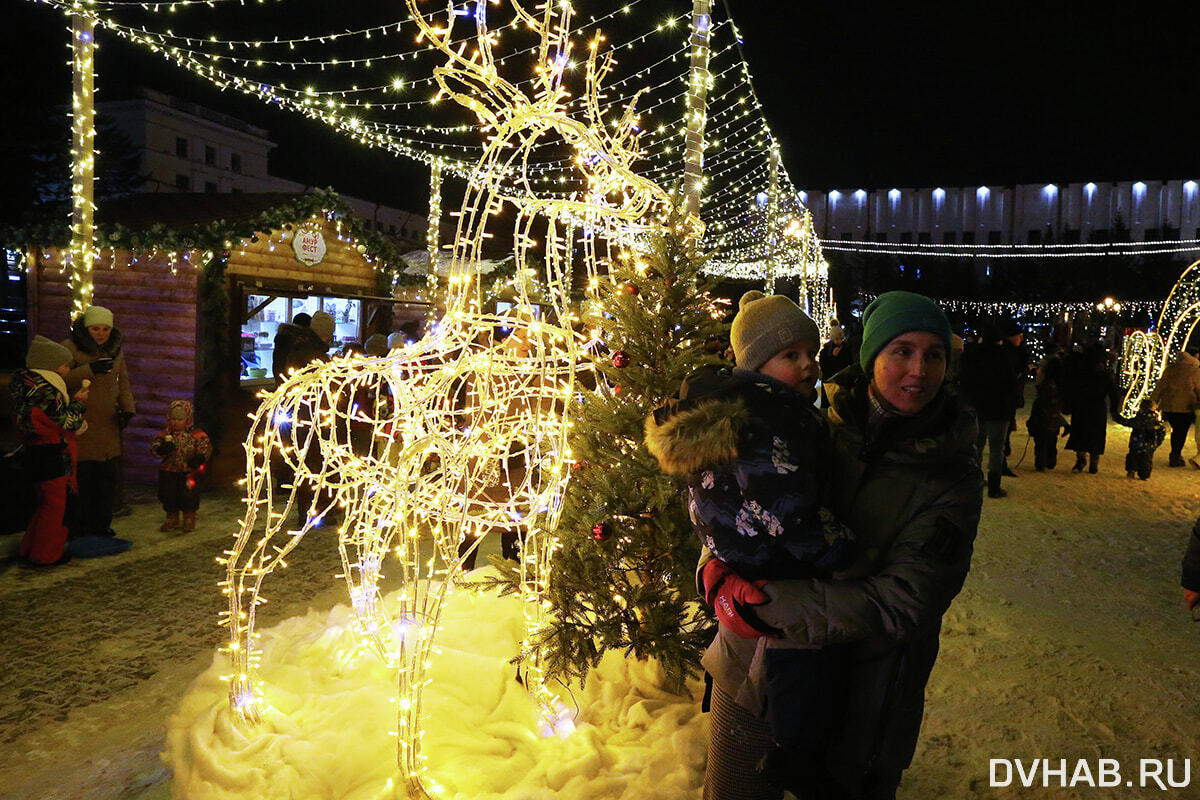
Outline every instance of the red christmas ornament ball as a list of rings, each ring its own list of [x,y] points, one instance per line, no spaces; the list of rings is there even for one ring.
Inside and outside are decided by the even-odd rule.
[[[627,367],[631,360],[629,355],[624,350],[616,350],[611,357],[611,362],[615,368],[622,368]]]
[[[612,389],[614,396],[619,396],[622,391],[621,385],[614,385]]]
[[[634,284],[627,284],[625,287],[625,291],[632,295],[637,295],[641,292],[638,286]]]
[[[601,542],[607,540],[610,536],[607,523],[597,523],[592,530],[593,537],[596,541]]]

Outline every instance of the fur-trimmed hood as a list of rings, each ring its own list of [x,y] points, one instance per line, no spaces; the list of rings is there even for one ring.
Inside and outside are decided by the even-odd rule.
[[[768,376],[749,370],[709,365],[699,369],[683,381],[678,400],[671,400],[655,410],[645,423],[645,444],[665,473],[680,477],[739,459],[739,450],[750,431],[770,426],[769,419],[789,419],[806,401],[790,387]]]
[[[742,398],[707,399],[703,402],[673,401],[648,417],[645,423],[645,442],[648,450],[657,460],[664,473],[683,477],[710,466],[737,460],[739,436],[749,420],[749,412]]]
[[[74,320],[70,332],[71,339],[79,350],[93,357],[115,358],[121,353],[123,342],[123,336],[118,328],[112,327],[109,338],[102,347],[97,344],[88,330],[81,315]]]

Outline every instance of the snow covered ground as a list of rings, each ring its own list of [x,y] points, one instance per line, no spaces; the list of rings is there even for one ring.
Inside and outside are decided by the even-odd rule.
[[[1167,468],[1165,449],[1158,451],[1154,476],[1147,482],[1125,479],[1122,464],[1128,430],[1112,425],[1099,475],[1071,474],[1069,453],[1054,473],[1035,474],[1023,433],[1012,436],[1018,478],[1005,480],[1009,498],[986,500],[971,576],[945,621],[940,658],[929,687],[926,718],[915,760],[900,789],[901,800],[936,798],[1164,798],[1200,800],[1200,628],[1182,608],[1177,573],[1186,538],[1200,510],[1200,470]],[[393,682],[371,655],[354,656],[347,611],[337,589],[312,600],[311,607],[264,631],[265,677],[275,712],[253,736],[231,724],[213,658],[203,651],[150,677],[139,692],[74,710],[68,720],[34,729],[0,753],[0,797],[7,798],[344,798],[381,798],[394,769]],[[517,623],[508,601],[458,594],[446,618],[433,684],[427,690],[429,771],[450,798],[539,799],[700,798],[707,719],[698,712],[698,697],[677,697],[658,690],[653,667],[610,655],[585,688],[565,697],[578,710],[574,731],[564,738],[539,736],[528,698],[506,661],[516,649]],[[1187,787],[1138,786],[1140,758],[1162,761],[1161,782],[1183,783],[1185,759],[1190,759]],[[1065,760],[1066,775],[1037,773],[1024,788],[1016,767],[1029,771],[1034,759]],[[1009,759],[1013,780],[1009,787],[988,786],[991,759]],[[54,761],[57,768],[40,771],[38,783],[21,779],[5,765]],[[1092,789],[1101,779],[1102,758],[1119,763],[1121,786]],[[168,769],[150,767],[146,757],[161,749]]]
[[[927,717],[916,759],[902,786],[902,798],[1030,796],[1044,798],[1159,796],[1200,799],[1200,666],[1196,659],[1200,629],[1181,608],[1177,567],[1190,525],[1200,511],[1200,472],[1157,465],[1151,481],[1128,480],[1120,470],[1127,434],[1114,424],[1100,475],[1069,473],[1070,458],[1053,473],[1033,473],[1023,436],[1014,437],[1018,478],[1006,480],[1009,498],[986,501],[973,568],[964,592],[946,618],[942,654],[928,691]],[[610,655],[592,680],[568,702],[579,709],[574,732],[564,738],[539,736],[529,699],[506,663],[518,646],[519,612],[512,601],[459,594],[451,605],[427,696],[430,713],[426,743],[430,772],[449,798],[699,798],[707,725],[694,697],[674,697],[655,688],[653,667]],[[285,621],[266,636],[266,675],[276,710],[260,738],[250,739],[230,722],[218,665],[199,678],[171,723],[167,756],[175,771],[175,796],[182,798],[241,798],[271,796],[380,797],[392,772],[392,693],[387,674],[369,655],[345,663],[352,643],[346,606]],[[1035,772],[1032,787],[1024,788],[1016,760],[1027,774],[1039,757],[1066,774]],[[1162,761],[1161,781],[1143,789],[1141,758]],[[989,786],[993,758],[999,780],[1012,776],[1010,787]],[[1092,786],[1114,781],[1113,768],[1120,771],[1119,787]]]

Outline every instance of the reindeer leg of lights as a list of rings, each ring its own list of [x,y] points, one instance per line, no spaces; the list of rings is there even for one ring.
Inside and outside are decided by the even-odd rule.
[[[1138,412],[1142,398],[1150,395],[1168,364],[1183,350],[1192,334],[1200,323],[1200,260],[1188,267],[1174,286],[1164,305],[1155,331],[1144,333],[1137,330],[1126,339],[1122,362],[1122,380],[1126,387],[1121,410],[1123,415],[1130,417]]]

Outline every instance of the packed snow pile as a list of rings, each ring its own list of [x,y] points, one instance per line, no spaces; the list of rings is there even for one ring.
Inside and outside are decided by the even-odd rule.
[[[481,800],[492,798],[628,798],[671,799],[700,796],[708,728],[699,703],[700,684],[691,684],[692,698],[662,691],[657,667],[609,652],[583,688],[561,689],[562,715],[552,730],[540,725],[530,698],[509,661],[519,650],[522,611],[518,600],[462,591],[452,594],[444,613],[423,703],[428,715],[424,745],[430,778],[443,788],[442,797]],[[222,656],[194,682],[168,726],[166,758],[174,773],[173,796],[192,799],[306,797],[351,800],[390,797],[388,782],[397,778],[395,680],[380,659],[360,646],[348,605],[339,605],[327,612],[309,612],[261,632],[262,672],[269,711],[257,729],[235,721],[221,676],[229,670]]]

